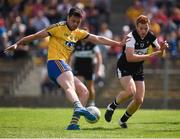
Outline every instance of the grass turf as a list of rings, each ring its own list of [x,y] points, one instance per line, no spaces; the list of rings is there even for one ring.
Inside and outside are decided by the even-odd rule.
[[[72,113],[72,109],[68,108],[31,108],[0,108],[0,138],[45,138],[106,138],[180,138],[180,110],[144,110],[140,109],[134,116],[129,119],[128,123],[129,129],[121,129],[118,124],[119,117],[123,114],[124,110],[120,109],[116,110],[111,123],[105,122],[104,117],[105,109],[101,109],[101,119],[95,124],[90,124],[85,121],[83,116],[79,122],[81,129],[80,131],[69,131],[65,130],[71,118]]]

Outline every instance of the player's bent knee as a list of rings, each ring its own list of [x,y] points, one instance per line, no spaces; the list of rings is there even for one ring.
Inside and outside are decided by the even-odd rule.
[[[141,105],[143,102],[143,98],[134,98],[134,102],[138,105]]]
[[[134,89],[128,88],[124,91],[130,96],[132,96],[136,93],[133,93],[136,91],[132,90]]]

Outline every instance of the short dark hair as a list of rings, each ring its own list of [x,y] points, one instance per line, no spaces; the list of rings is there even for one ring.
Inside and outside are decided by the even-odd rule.
[[[72,7],[74,8],[71,8],[68,14],[69,17],[73,16],[80,17],[82,18],[83,12],[82,10],[76,7]]]

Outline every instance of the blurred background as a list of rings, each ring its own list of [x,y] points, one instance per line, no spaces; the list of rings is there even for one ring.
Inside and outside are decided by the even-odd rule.
[[[54,23],[66,20],[66,16],[70,8],[74,6],[84,9],[86,17],[83,22],[89,26],[90,32],[96,34],[108,37],[113,39],[119,41],[134,28],[134,20],[141,14],[146,14],[151,20],[151,29],[158,38],[159,42],[167,40],[170,46],[165,58],[159,58],[155,57],[150,60],[145,62],[145,73],[146,93],[143,108],[180,109],[180,24],[180,4],[179,0],[127,0],[123,1],[117,0],[12,0],[0,0],[0,49],[1,51],[18,40],[22,37],[36,32]],[[71,106],[65,98],[63,91],[50,81],[47,75],[46,64],[47,48],[48,38],[35,41],[24,46],[14,52],[7,55],[0,53],[0,106],[3,107],[7,106],[30,107],[66,107]],[[98,107],[104,107],[115,98],[116,94],[122,89],[116,75],[116,62],[121,52],[121,48],[108,46],[100,47],[103,57],[102,73],[100,78],[96,79],[96,103]],[[125,104],[119,107],[123,107],[127,104]],[[149,53],[153,50],[149,49]]]

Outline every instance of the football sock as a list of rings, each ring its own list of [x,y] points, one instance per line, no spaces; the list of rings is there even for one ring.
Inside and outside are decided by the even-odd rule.
[[[80,116],[78,116],[75,114],[73,114],[70,124],[78,124],[78,122],[80,118]]]
[[[110,109],[111,107],[114,111],[118,105],[115,99],[110,105]]]
[[[75,101],[73,104],[75,109],[81,107],[83,107],[81,103],[79,102],[81,101]]]
[[[121,118],[121,122],[125,123],[132,115],[128,114],[127,112],[127,110]]]
[[[91,106],[95,106],[95,100],[89,100],[89,101],[88,105]]]

